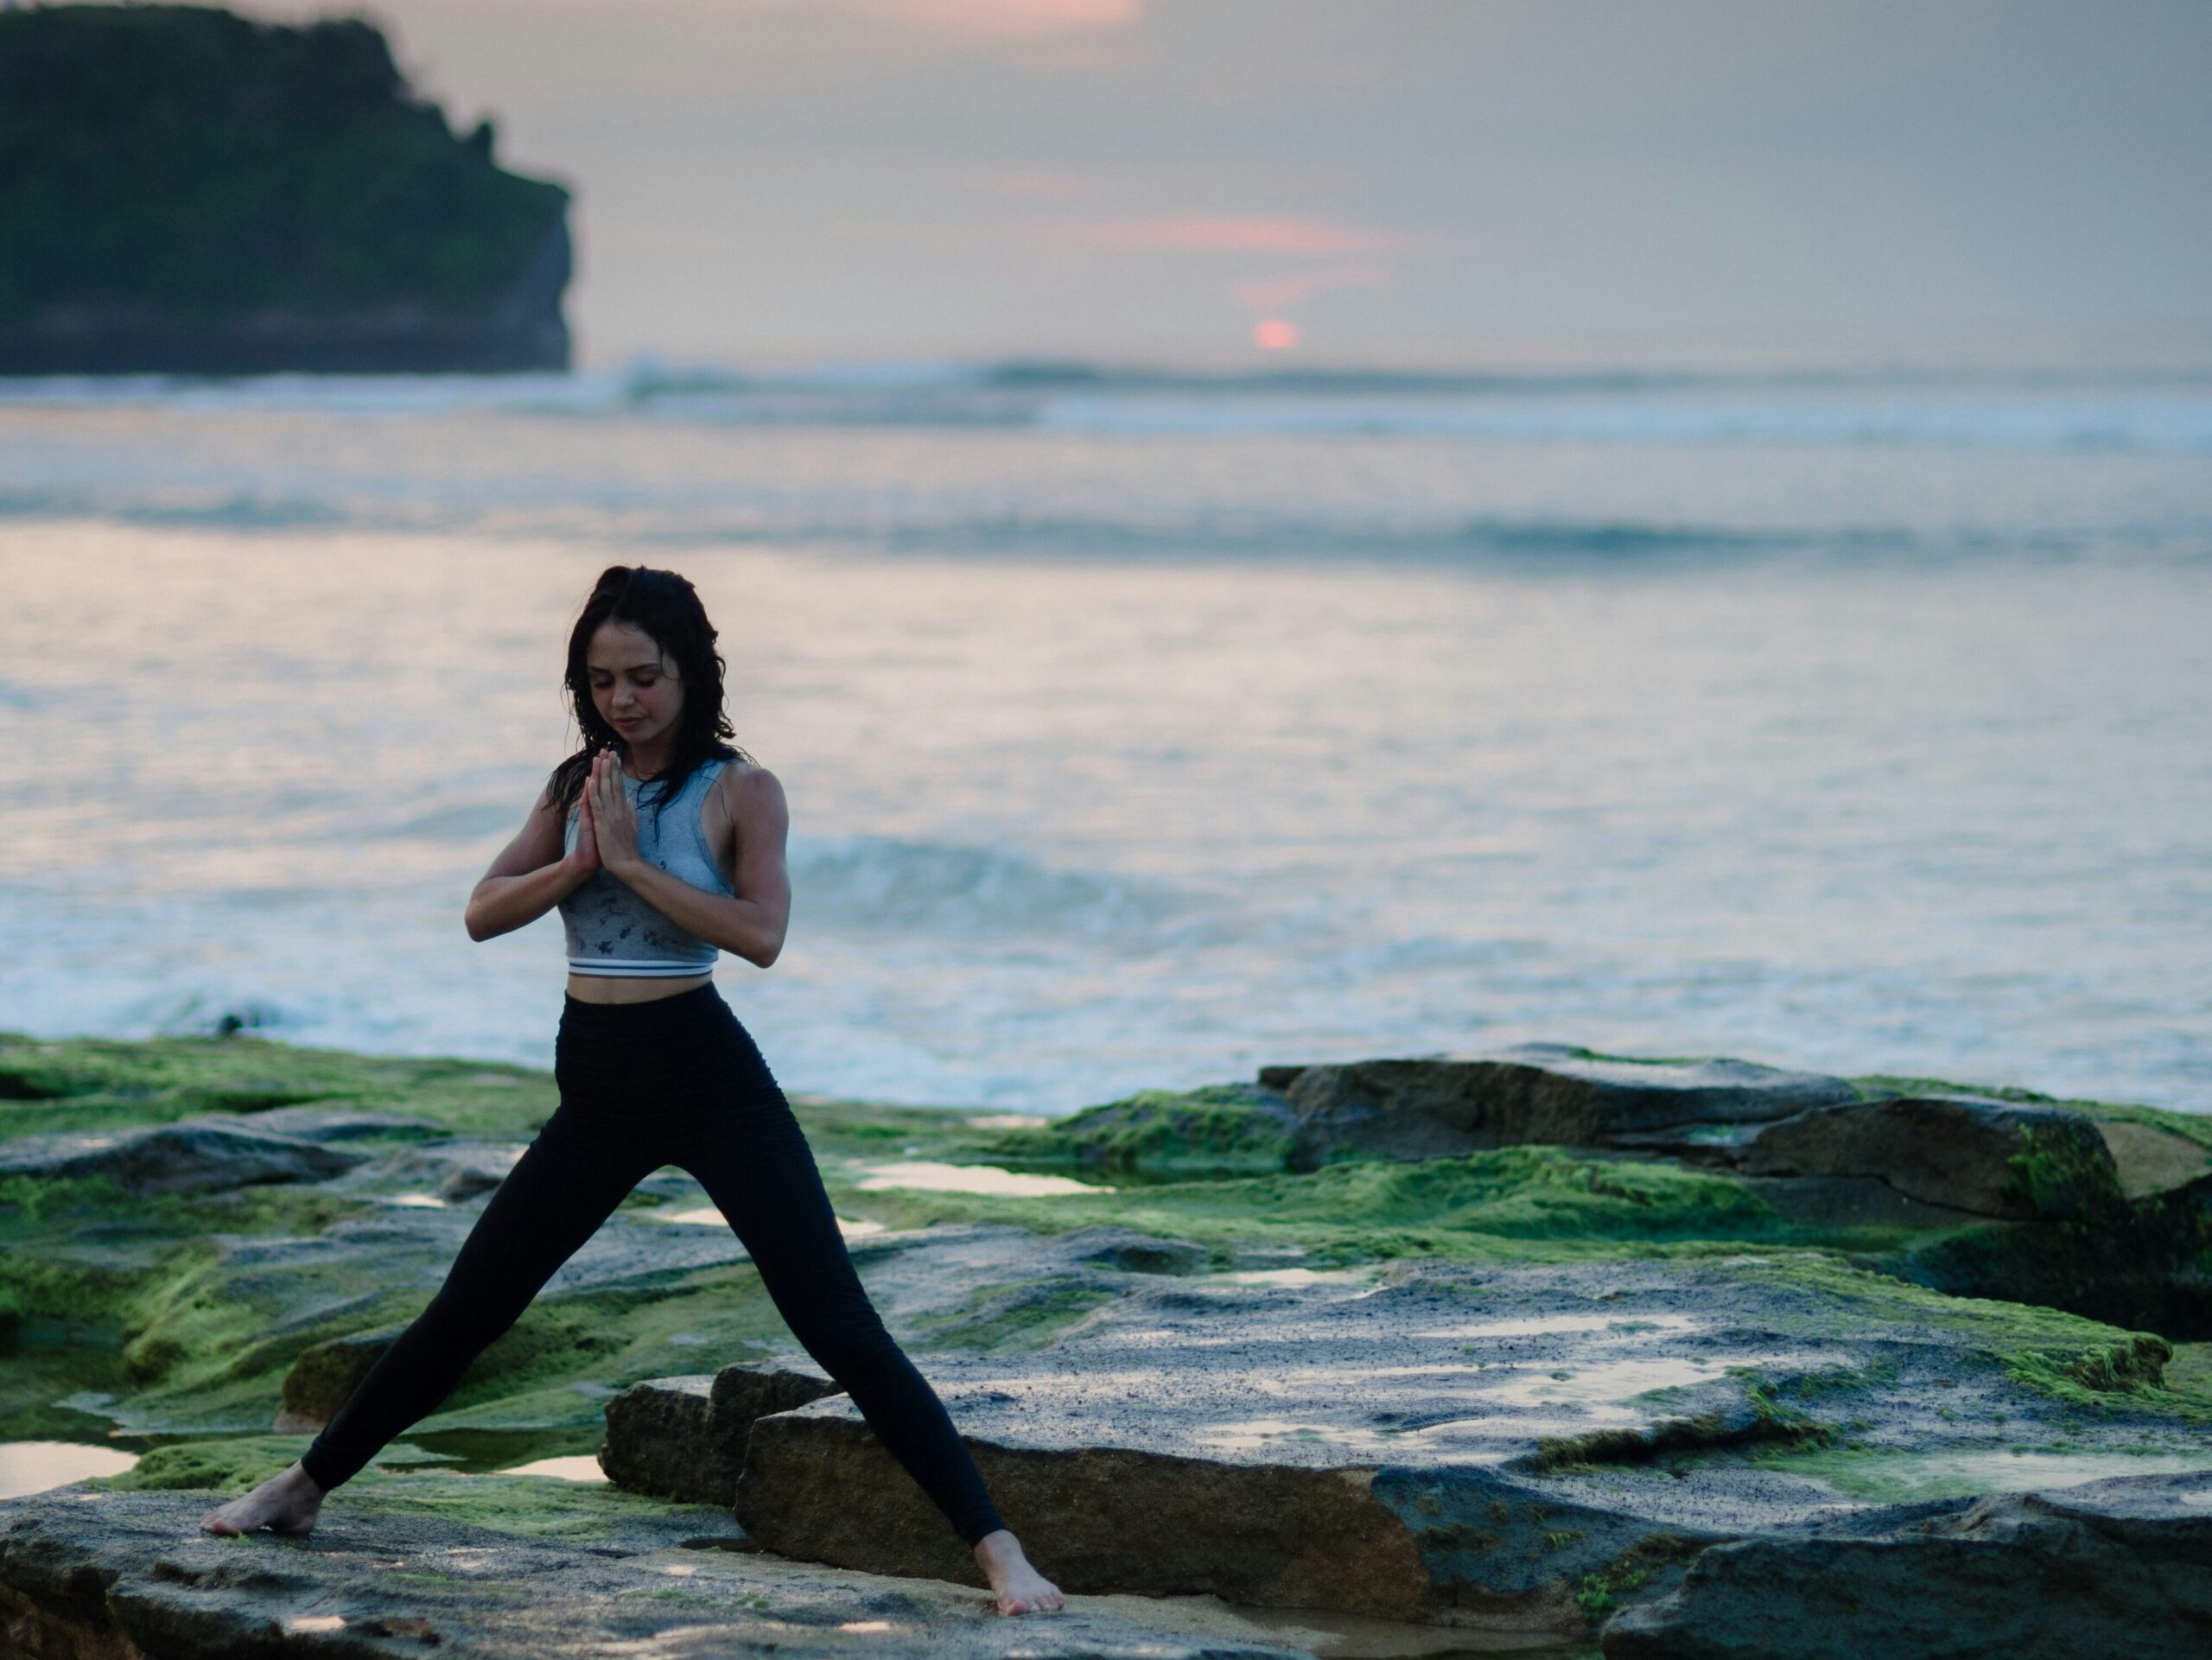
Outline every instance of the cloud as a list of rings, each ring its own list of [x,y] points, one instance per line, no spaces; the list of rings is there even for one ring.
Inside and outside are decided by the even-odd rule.
[[[1319,293],[1346,288],[1386,286],[1392,279],[1389,272],[1375,265],[1331,268],[1278,277],[1239,282],[1232,286],[1231,294],[1239,304],[1259,312],[1277,312],[1295,307]]]
[[[1062,200],[1070,200],[1085,194],[1086,187],[1083,180],[1071,174],[1046,169],[1019,168],[997,170],[980,175],[976,182],[990,194],[1013,199]]]
[[[1046,228],[1048,234],[1096,245],[1123,249],[1304,254],[1308,255],[1378,251],[1403,246],[1405,238],[1297,218],[1178,216],[1129,220],[1065,221]]]
[[[1143,21],[1147,0],[652,0],[637,10],[671,13],[776,12],[860,17],[941,35],[1020,41],[1120,33],[1133,29]],[[445,10],[542,9],[558,3],[569,10],[619,16],[626,5],[607,0],[446,0]],[[330,10],[326,0],[261,0],[256,10],[286,15],[319,15]]]
[[[1035,39],[1127,30],[1137,25],[1143,16],[1143,0],[813,0],[817,4],[936,33],[995,39]],[[792,0],[768,0],[768,3],[791,3]]]

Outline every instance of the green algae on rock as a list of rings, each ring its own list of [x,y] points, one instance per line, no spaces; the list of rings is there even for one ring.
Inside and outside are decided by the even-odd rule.
[[[2212,1399],[2190,1286],[2206,1282],[2208,1208],[2197,1129],[2145,1110],[2013,1099],[2011,1091],[1849,1081],[1848,1100],[1735,1095],[1710,1123],[1662,1123],[1705,1088],[1746,1089],[1741,1067],[1562,1053],[1562,1083],[1516,1084],[1528,1100],[1586,1101],[1599,1062],[1643,1093],[1595,1146],[1506,1144],[1415,1159],[1349,1145],[1297,1169],[1294,1068],[1212,1091],[1153,1092],[1020,1131],[988,1115],[796,1098],[823,1169],[870,1295],[951,1406],[1046,1572],[1103,1588],[1336,1600],[1332,1619],[1394,1617],[1586,1646],[1597,1627],[1695,1587],[1685,1572],[1729,1541],[1876,1537],[1902,1508],[2069,1487],[2114,1472],[2195,1473]],[[492,1186],[556,1103],[550,1078],[525,1069],[296,1050],[249,1036],[130,1045],[0,1035],[0,1161],[35,1137],[241,1126],[343,1151],[344,1171],[281,1183],[135,1194],[114,1171],[0,1180],[0,1434],[119,1439],[151,1450],[108,1499],[247,1485],[295,1458],[308,1428],[434,1290]],[[325,1525],[396,1528],[464,1517],[508,1538],[629,1539],[665,1499],[531,1476],[458,1475],[592,1448],[617,1482],[740,1502],[759,1536],[722,1539],[925,1573],[963,1573],[960,1553],[841,1398],[732,1400],[717,1418],[711,1377],[795,1376],[789,1335],[730,1231],[656,1219],[715,1214],[689,1176],[652,1175],[435,1413],[325,1510]],[[1868,1132],[1933,1103],[1959,1129],[1974,1211],[1900,1193],[1923,1175]],[[886,1160],[1065,1169],[1084,1184],[1045,1198],[882,1185]],[[1309,1569],[1296,1530],[1314,1504],[1318,1530],[1358,1573]],[[478,1580],[442,1605],[461,1630],[510,1593]],[[631,1592],[640,1641],[694,1610]],[[1166,1559],[1208,1530],[1244,1543],[1193,1569]],[[98,1554],[92,1536],[54,1530],[45,1507],[35,1549]],[[1792,1174],[1811,1150],[1854,1173]],[[826,1480],[852,1513],[826,1516],[815,1500]]]
[[[949,1358],[934,1377],[1016,1532],[1054,1543],[1053,1571],[1071,1589],[1201,1593],[1406,1619],[1455,1619],[1468,1609],[1573,1636],[1584,1580],[1637,1551],[1662,1555],[1676,1542],[1777,1535],[1866,1508],[1790,1456],[1842,1446],[1958,1458],[2019,1443],[2069,1446],[2089,1480],[2120,1456],[2151,1456],[2212,1472],[2201,1433],[2157,1388],[2153,1370],[2114,1370],[2112,1353],[2142,1340],[2055,1312],[1967,1304],[1819,1261],[1802,1282],[1784,1258],[1513,1265],[1398,1262],[1377,1285],[1255,1283],[1237,1275],[1135,1282],[1041,1354]],[[753,1421],[736,1494],[739,1519],[769,1549],[868,1570],[959,1577],[959,1553],[842,1396]],[[2092,1380],[2051,1388],[2053,1369]]]
[[[22,1034],[0,1032],[0,1143],[46,1131],[80,1131],[155,1125],[213,1112],[251,1116],[310,1103],[365,1110],[405,1110],[402,1116],[431,1121],[440,1134],[529,1135],[555,1110],[558,1094],[549,1074],[536,1069],[461,1059],[383,1057],[288,1045],[244,1034],[219,1038],[41,1040]],[[393,1137],[408,1140],[416,1133],[399,1125]]]
[[[1212,1085],[1188,1091],[1147,1091],[1027,1129],[1008,1132],[996,1146],[1010,1159],[1043,1163],[1071,1163],[1109,1170],[1163,1175],[1264,1173],[1285,1169],[1291,1147],[1292,1116],[1279,1094],[1262,1086]]]
[[[1447,1169],[1471,1177],[1492,1156],[1521,1161],[1525,1180],[1502,1205],[1454,1207],[1429,1228],[1392,1239],[1399,1207],[1385,1203],[1357,1209],[1358,1250],[1459,1254],[1472,1236],[1525,1241],[1542,1234],[1621,1247],[1633,1238],[1793,1241],[1851,1251],[1859,1261],[1948,1292],[2054,1304],[2091,1317],[2188,1338],[2212,1333],[2212,1129],[2190,1116],[1924,1080],[1826,1078],[1728,1061],[1643,1061],[1555,1045],[1526,1045],[1496,1054],[1263,1068],[1255,1084],[1175,1094],[1154,1091],[999,1140],[998,1154],[1041,1164],[1121,1161],[1152,1174],[1205,1174],[1205,1149],[1233,1145],[1287,1180],[1383,1163],[1424,1173],[1413,1186],[1435,1189]],[[1124,1220],[1203,1231],[1204,1186],[1187,1181],[1138,1197]],[[1332,1249],[1318,1230],[1320,1186],[1266,1209],[1270,1221],[1301,1226],[1308,1248]],[[1620,1161],[1643,1171],[1709,1169],[1720,1180],[1700,1197],[1681,1184],[1662,1202]],[[1640,1218],[1569,1201],[1563,1188],[1580,1180],[1592,1196],[1621,1192],[1641,1202]],[[1575,1149],[1548,1167],[1529,1161],[1534,1143]]]

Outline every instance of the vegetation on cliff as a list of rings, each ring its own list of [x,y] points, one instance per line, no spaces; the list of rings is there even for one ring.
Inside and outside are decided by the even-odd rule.
[[[496,166],[489,123],[457,136],[437,107],[416,97],[375,27],[354,19],[278,26],[203,7],[72,5],[0,11],[0,369],[558,366],[567,349],[556,308],[568,270],[565,188]],[[456,329],[527,334],[487,356],[538,360],[468,362]],[[249,328],[278,359],[254,361]]]

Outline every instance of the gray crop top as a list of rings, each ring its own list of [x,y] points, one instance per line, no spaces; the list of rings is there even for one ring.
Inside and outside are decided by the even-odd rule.
[[[686,976],[712,970],[719,949],[678,925],[604,868],[597,869],[558,904],[566,932],[569,970],[581,975],[621,977]],[[735,893],[712,856],[701,822],[704,798],[728,761],[712,758],[696,769],[678,793],[657,809],[652,800],[637,810],[639,849],[643,858],[697,887],[730,896]],[[571,809],[564,827],[563,852],[575,849],[580,807]],[[621,773],[627,797],[636,807],[641,783]]]

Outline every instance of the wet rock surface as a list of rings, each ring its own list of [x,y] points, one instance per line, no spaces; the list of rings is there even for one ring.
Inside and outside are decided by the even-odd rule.
[[[1271,1151],[1277,1168],[1305,1173],[1363,1161],[1427,1162],[1525,1146],[1556,1146],[1727,1173],[1789,1226],[1854,1249],[1861,1260],[1944,1292],[2050,1304],[2092,1317],[2195,1339],[2212,1333],[2212,1143],[2182,1116],[2018,1099],[1792,1072],[1731,1059],[1641,1061],[1554,1044],[1528,1044],[1488,1054],[1262,1067],[1255,1086],[1142,1094],[1007,1140],[1007,1154],[1173,1173],[1178,1135],[1188,1129],[1216,1146]]]
[[[1428,1058],[1272,1069],[1296,1116],[1294,1162],[1307,1165],[1355,1152],[1400,1158],[1432,1158],[1483,1148],[1535,1142],[1601,1148],[1624,1135],[1681,1125],[1756,1123],[1860,1098],[1845,1079],[1783,1071],[1732,1059],[1655,1062],[1600,1057],[1567,1046],[1529,1043],[1485,1056]]]
[[[322,1140],[285,1135],[244,1121],[209,1116],[169,1124],[118,1132],[60,1132],[10,1142],[0,1149],[0,1175],[57,1179],[106,1177],[138,1193],[188,1193],[233,1188],[254,1184],[316,1181],[340,1174],[364,1161],[366,1154]]]
[[[1234,1278],[1135,1285],[1035,1356],[945,1358],[928,1367],[1015,1532],[1036,1542],[1046,1568],[1073,1589],[1209,1593],[1232,1601],[1312,1606],[1402,1619],[1505,1619],[1571,1635],[1583,1628],[1585,1581],[1643,1562],[1642,1588],[1658,1585],[1707,1543],[1777,1536],[1881,1508],[1792,1456],[1842,1444],[1875,1466],[1891,1453],[1926,1460],[2064,1441],[2094,1472],[2096,1453],[2212,1460],[2196,1427],[2153,1412],[2105,1414],[2094,1423],[2022,1380],[1971,1311],[1950,1319],[1934,1299],[1868,1276],[1808,1288],[1767,1262],[1625,1263],[1486,1269],[1403,1262],[1363,1283],[1263,1284]],[[870,1570],[967,1578],[973,1565],[841,1396],[755,1423],[737,1490],[738,1517],[770,1549]],[[2058,1363],[2158,1366],[2165,1347],[2145,1339],[2113,1358],[2091,1346]]]
[[[397,1186],[419,1198],[432,1197],[454,1205],[486,1198],[501,1184],[524,1149],[521,1144],[490,1143],[467,1139],[447,1138],[384,1154],[334,1190],[386,1193]]]
[[[223,1122],[311,1141],[343,1142],[365,1140],[411,1142],[446,1140],[453,1134],[446,1127],[415,1115],[310,1103],[268,1108],[245,1114],[202,1115],[194,1122]]]
[[[811,1360],[802,1359],[783,1362],[742,1364],[724,1367],[714,1376],[709,1393],[713,1409],[721,1419],[746,1434],[760,1417],[794,1409],[828,1396],[842,1393],[842,1388]]]
[[[861,1103],[798,1103],[870,1298],[947,1404],[1039,1567],[1123,1626],[983,1621],[974,1560],[785,1329],[729,1226],[682,1172],[651,1175],[433,1414],[328,1504],[314,1541],[201,1539],[198,1515],[288,1463],[439,1286],[484,1203],[552,1105],[550,1083],[520,1069],[291,1051],[253,1040],[72,1045],[1,1036],[0,1338],[0,1432],[146,1447],[138,1469],[0,1507],[0,1631],[30,1654],[448,1653],[855,1651],[1027,1653],[1458,1653],[1535,1644],[1638,1656],[2041,1653],[2021,1609],[2041,1600],[2073,1657],[2194,1642],[2212,1396],[2212,1134],[2180,1115],[2024,1099],[1922,1080],[1820,1078],[1731,1062],[1637,1062],[1544,1045],[1480,1057],[1267,1069],[1256,1084],[1146,1093],[1044,1126]],[[1082,1167],[1081,1179],[942,1186],[963,1162]],[[1917,1650],[1866,1637],[1896,1613]]]
[[[920,1657],[931,1660],[1265,1660],[1298,1654],[1224,1609],[1071,1607],[1049,1618],[1007,1619],[969,1587],[855,1574],[752,1554],[725,1513],[696,1507],[639,1505],[575,1537],[531,1536],[424,1515],[330,1506],[309,1538],[221,1540],[198,1532],[204,1494],[88,1492],[73,1487],[0,1508],[0,1633],[10,1653],[29,1657],[145,1656],[150,1660],[235,1660],[244,1655],[441,1655],[485,1660],[541,1660],[548,1655]]]
[[[2117,1169],[2098,1128],[2081,1113],[1967,1097],[1897,1098],[1822,1109],[1768,1124],[1745,1142],[1732,1163],[1748,1174],[1768,1176],[1874,1177],[1909,1199],[1979,1215],[2018,1220],[2088,1216],[2120,1196]]]
[[[757,1420],[841,1391],[840,1386],[809,1361],[732,1364],[719,1372],[647,1380],[631,1385],[606,1402],[607,1436],[597,1458],[609,1479],[625,1489],[729,1508],[734,1504],[750,1431]]]
[[[2152,1124],[2124,1121],[2103,1121],[2096,1125],[2113,1161],[2124,1197],[2132,1199],[2183,1189],[2212,1174],[2212,1149],[2183,1135]]]
[[[189,1307],[155,1319],[126,1351],[138,1390],[100,1401],[94,1406],[123,1429],[166,1434],[234,1433],[266,1428],[310,1429],[327,1421],[401,1327],[435,1295],[475,1218],[475,1209],[391,1204],[339,1222],[312,1236],[211,1235],[195,1247],[207,1259],[193,1278],[200,1298],[237,1313],[252,1338],[248,1358],[280,1352],[291,1357],[280,1384],[264,1392],[235,1389],[221,1371],[201,1377],[188,1363],[197,1333]],[[625,1212],[615,1216],[551,1277],[538,1300],[541,1315],[556,1315],[564,1306],[671,1287],[699,1271],[745,1262],[744,1250],[728,1229],[677,1228]],[[109,1239],[70,1237],[48,1244],[41,1253],[49,1266],[67,1271],[111,1267],[119,1247]]]
[[[2049,1493],[2026,1493],[1928,1507],[1922,1512],[1718,1547],[1699,1555],[1675,1592],[1612,1619],[1603,1635],[1606,1660],[1733,1660],[1739,1656],[1789,1654],[1801,1660],[1859,1660],[1874,1655],[1911,1660],[1969,1655],[2005,1656],[2010,1660],[2082,1660],[2082,1657],[2126,1654],[2133,1660],[2194,1660],[2212,1651],[2212,1474],[2112,1479]]]
[[[1091,1228],[1062,1236],[1062,1254],[1070,1261],[1124,1272],[1181,1275],[1200,1272],[1208,1263],[1210,1255],[1205,1247],[1191,1241],[1149,1237],[1128,1229]]]
[[[282,1388],[282,1405],[271,1428],[281,1433],[313,1433],[327,1425],[400,1332],[400,1327],[389,1327],[377,1332],[352,1334],[316,1345],[302,1352],[285,1375]]]

